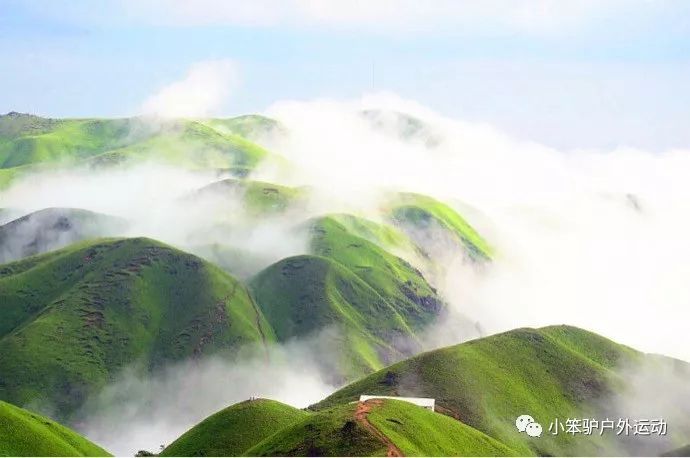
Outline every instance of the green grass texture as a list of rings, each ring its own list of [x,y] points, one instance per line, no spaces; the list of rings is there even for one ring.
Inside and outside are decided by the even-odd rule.
[[[400,193],[393,198],[389,212],[392,219],[395,223],[413,233],[417,238],[423,250],[430,251],[425,245],[426,240],[418,236],[428,230],[438,228],[445,234],[449,242],[453,242],[464,249],[473,260],[489,260],[494,253],[492,248],[484,238],[456,211],[446,204],[431,197],[412,193]]]
[[[31,115],[13,113],[0,116],[0,187],[5,187],[18,177],[28,172],[77,165],[96,167],[130,164],[145,161],[152,161],[195,169],[225,169],[243,176],[271,153],[243,136],[254,130],[268,129],[275,122],[267,118],[246,116],[221,120],[198,120],[184,119],[160,121],[152,121],[141,118],[103,119],[47,119]]]
[[[0,456],[111,456],[109,453],[73,431],[49,419],[7,403],[0,401]]]
[[[321,409],[355,400],[362,394],[423,397],[435,398],[438,410],[497,440],[515,452],[525,455],[602,454],[609,445],[601,437],[588,437],[584,440],[577,436],[562,434],[531,438],[516,431],[513,421],[520,415],[528,413],[544,425],[555,418],[583,418],[593,415],[596,402],[624,386],[624,381],[616,372],[617,367],[640,359],[642,354],[590,332],[567,326],[556,326],[538,329],[519,329],[418,355],[368,376],[336,392],[314,407]]]
[[[272,330],[242,284],[215,266],[201,259],[150,239],[103,239],[79,243],[60,250],[0,266],[0,398],[23,406],[28,402],[49,402],[60,412],[69,412],[83,401],[88,394],[108,383],[119,370],[136,362],[145,370],[153,370],[170,362],[190,359],[217,352],[235,350],[246,345],[263,345],[276,340]]]
[[[239,403],[222,410],[210,416],[186,432],[161,452],[160,456],[241,456],[250,448],[284,428],[292,425],[310,416],[306,412],[276,401],[265,399],[256,399]]]

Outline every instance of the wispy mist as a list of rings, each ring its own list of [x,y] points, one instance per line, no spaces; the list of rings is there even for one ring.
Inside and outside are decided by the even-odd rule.
[[[386,93],[353,101],[279,102],[266,112],[283,122],[291,134],[272,146],[296,164],[299,176],[266,176],[271,179],[299,180],[351,202],[364,201],[378,188],[423,192],[451,202],[463,201],[480,211],[465,215],[496,249],[495,260],[480,272],[458,259],[438,285],[454,307],[490,333],[517,327],[564,323],[585,327],[640,349],[690,359],[690,350],[683,323],[688,322],[690,290],[684,286],[690,274],[690,244],[686,235],[690,229],[690,188],[684,175],[690,168],[690,155],[686,150],[657,154],[623,148],[613,151],[559,151],[536,144],[516,141],[486,125],[476,125],[446,118],[414,103]],[[422,135],[399,136],[401,118],[394,113],[410,114],[423,122]],[[361,111],[375,108],[391,114],[375,126]]]
[[[247,355],[237,360],[212,357],[199,361],[190,361],[169,367],[153,376],[132,369],[123,372],[117,379],[84,407],[75,426],[88,437],[116,455],[131,456],[139,450],[158,452],[161,445],[168,445],[181,434],[211,414],[235,403],[254,397],[271,398],[302,409],[324,398],[336,388],[328,383],[322,373],[322,367],[318,361],[327,355],[317,353],[319,335],[305,341],[272,347],[267,354]]]

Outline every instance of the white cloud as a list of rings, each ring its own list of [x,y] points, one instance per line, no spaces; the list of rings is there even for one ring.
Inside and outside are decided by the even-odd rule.
[[[414,191],[433,195],[449,202],[466,202],[482,214],[472,220],[498,251],[497,259],[480,274],[464,264],[450,265],[439,289],[461,313],[478,322],[487,334],[524,326],[539,326],[564,323],[583,327],[639,349],[690,359],[686,327],[690,297],[686,284],[690,274],[690,243],[686,240],[690,229],[690,187],[685,175],[690,166],[690,151],[671,151],[661,154],[629,149],[563,152],[533,143],[517,141],[490,127],[444,118],[415,103],[388,94],[351,101],[280,102],[269,109],[268,114],[281,120],[291,134],[286,141],[273,146],[295,164],[300,176],[289,177],[350,202],[360,202],[378,188]],[[389,134],[396,129],[373,129],[356,111],[374,107],[412,114],[425,121],[443,140],[432,148],[421,141],[406,141]],[[265,175],[267,180],[284,178]],[[395,124],[395,117],[383,121]]]
[[[139,450],[159,451],[159,445],[168,445],[187,430],[208,416],[233,404],[255,397],[273,399],[298,408],[303,408],[322,399],[337,388],[326,382],[314,360],[316,355],[306,344],[293,343],[268,349],[270,364],[262,357],[252,357],[235,361],[212,357],[198,361],[189,361],[170,366],[155,375],[141,374],[131,369],[123,371],[116,380],[91,399],[80,413],[81,417],[75,427],[92,440],[118,456],[131,456]]]
[[[164,117],[202,117],[213,114],[219,109],[239,82],[239,72],[236,64],[229,60],[212,60],[194,63],[190,68],[186,76],[181,80],[170,83],[144,101],[141,110],[143,114]]]

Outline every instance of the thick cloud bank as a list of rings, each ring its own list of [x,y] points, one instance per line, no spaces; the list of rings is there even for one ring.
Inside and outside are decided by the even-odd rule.
[[[273,179],[290,179],[306,183],[338,196],[340,200],[365,202],[373,189],[386,188],[427,193],[451,202],[464,203],[479,211],[464,213],[496,249],[496,260],[481,272],[457,261],[439,286],[456,309],[481,323],[487,333],[518,327],[565,323],[584,327],[647,352],[657,352],[690,360],[690,344],[684,330],[690,314],[690,289],[686,286],[690,273],[690,186],[685,176],[690,167],[690,151],[670,151],[662,154],[626,149],[611,151],[558,151],[533,143],[518,142],[488,126],[444,118],[413,102],[384,94],[351,101],[278,102],[267,111],[286,125],[291,135],[273,146],[296,164],[297,176],[266,176]],[[395,113],[406,113],[422,121],[422,126],[413,125]],[[361,116],[361,110],[381,109],[379,116]]]

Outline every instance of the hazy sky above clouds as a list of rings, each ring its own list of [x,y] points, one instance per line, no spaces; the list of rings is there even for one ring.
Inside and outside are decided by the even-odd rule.
[[[216,103],[209,115],[231,115],[262,111],[276,101],[289,99],[350,98],[371,92],[389,91],[417,101],[444,114],[468,121],[488,123],[514,136],[565,149],[587,148],[606,149],[624,146],[656,151],[690,146],[690,84],[690,2],[654,0],[603,1],[577,0],[489,1],[417,0],[336,1],[332,0],[257,0],[250,2],[227,0],[97,0],[93,1],[3,0],[0,5],[0,112],[19,111],[59,117],[129,115],[161,107],[157,96],[174,82],[190,80],[192,85],[226,85],[222,102]]]

